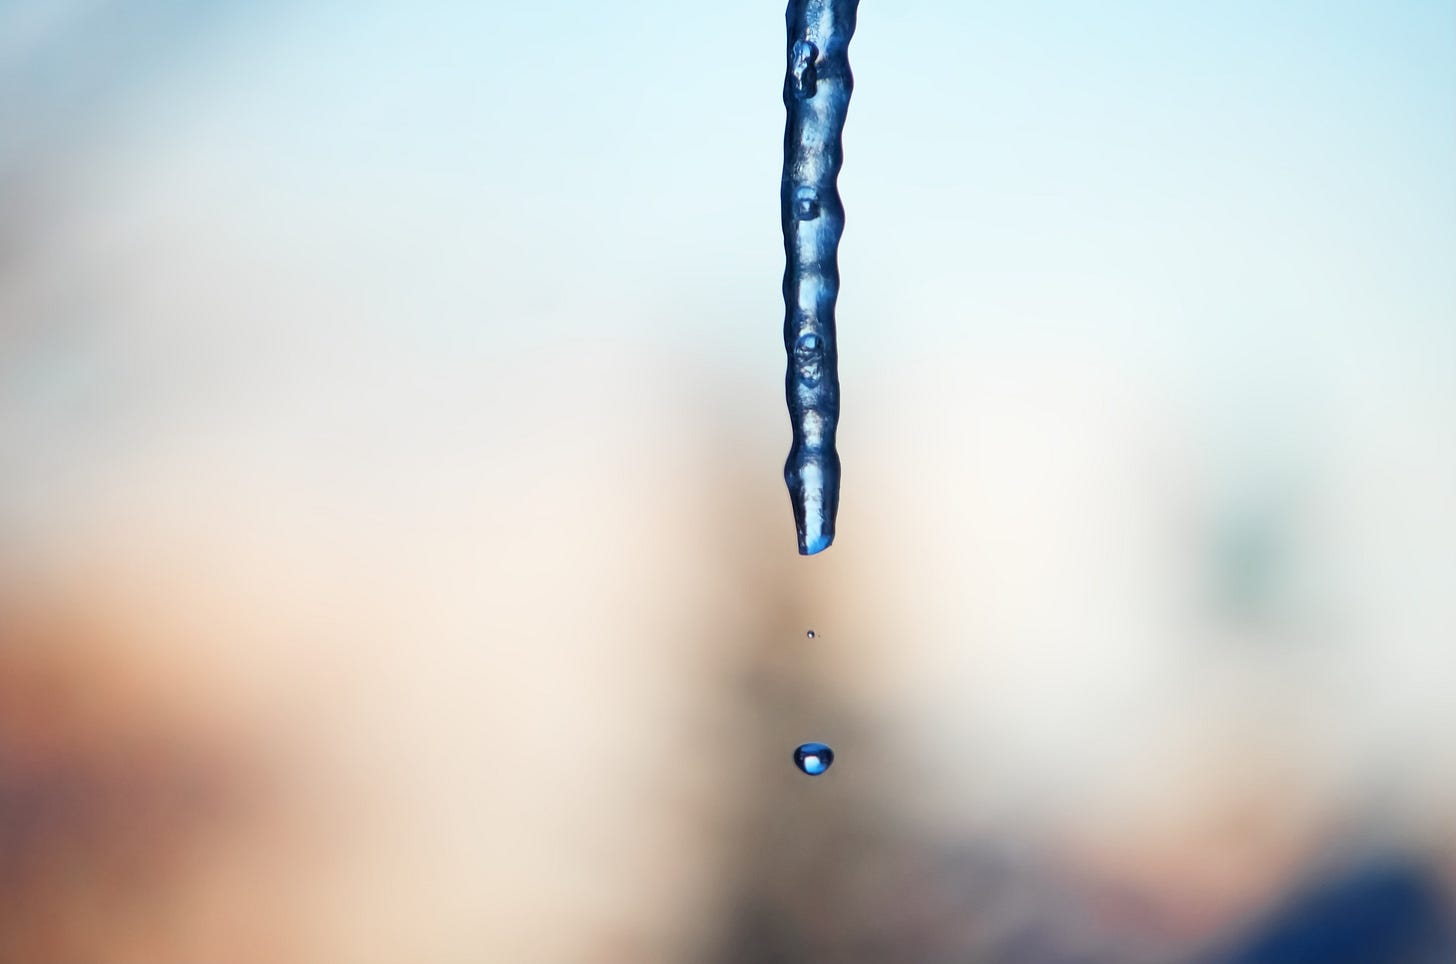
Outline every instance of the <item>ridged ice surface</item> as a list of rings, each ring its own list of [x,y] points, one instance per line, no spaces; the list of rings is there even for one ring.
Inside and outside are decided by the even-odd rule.
[[[858,0],[790,0],[787,11],[787,68],[783,96],[787,112],[781,192],[781,215],[786,257],[783,291],[785,303],[784,339],[787,356],[786,392],[794,440],[784,469],[794,511],[800,553],[818,553],[832,544],[839,497],[840,461],[834,444],[839,414],[835,310],[839,286],[837,252],[844,225],[844,213],[836,182],[842,162],[842,133],[853,83],[846,51],[855,26]]]

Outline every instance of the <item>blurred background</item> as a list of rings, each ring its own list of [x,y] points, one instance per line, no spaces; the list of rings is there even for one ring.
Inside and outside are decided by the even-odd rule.
[[[132,964],[634,964],[647,961],[1058,964],[1456,961],[1450,916],[1456,857],[1456,6],[1430,2],[863,3],[850,55],[858,79],[846,133],[840,326],[844,484],[837,545],[800,559],[780,470],[787,450],[778,209],[784,58],[783,4],[265,2],[11,0],[0,4],[0,962]],[[805,739],[834,745],[835,769],[809,780],[789,760]]]

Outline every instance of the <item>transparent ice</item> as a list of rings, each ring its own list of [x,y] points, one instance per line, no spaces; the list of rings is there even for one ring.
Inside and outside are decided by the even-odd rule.
[[[794,438],[784,471],[794,511],[800,553],[810,556],[833,543],[840,485],[840,461],[834,444],[839,414],[835,309],[839,286],[837,253],[845,216],[836,186],[842,162],[842,133],[853,83],[846,51],[855,26],[858,0],[790,0],[787,10],[787,67],[783,96],[787,112],[781,192],[781,216],[786,258],[783,292],[785,304],[784,341],[787,354],[786,393]]]

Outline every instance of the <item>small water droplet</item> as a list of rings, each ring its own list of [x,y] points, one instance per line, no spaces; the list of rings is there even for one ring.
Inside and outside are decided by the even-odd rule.
[[[814,96],[817,87],[815,65],[818,54],[817,46],[806,40],[797,40],[793,45],[790,57],[790,68],[795,94],[799,99],[806,99]]]
[[[808,639],[812,639],[816,638],[816,632],[811,629],[806,632],[806,636]]]
[[[794,752],[794,762],[801,771],[810,776],[817,776],[828,770],[834,761],[834,751],[827,745],[815,742],[801,744]]]
[[[820,214],[820,207],[816,190],[809,186],[801,186],[795,191],[794,208],[795,217],[801,221],[811,221],[817,219]]]

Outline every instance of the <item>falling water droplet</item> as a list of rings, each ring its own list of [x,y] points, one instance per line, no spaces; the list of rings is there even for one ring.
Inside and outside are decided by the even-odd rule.
[[[806,636],[808,639],[812,639],[816,638],[816,632],[811,629],[806,632]]]
[[[821,743],[811,742],[800,745],[794,752],[794,762],[801,771],[810,776],[817,776],[828,770],[834,761],[834,751],[828,746]]]

